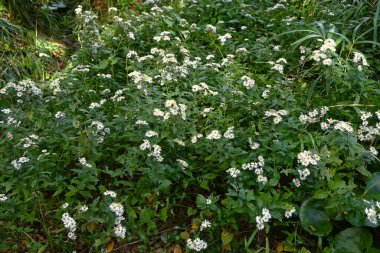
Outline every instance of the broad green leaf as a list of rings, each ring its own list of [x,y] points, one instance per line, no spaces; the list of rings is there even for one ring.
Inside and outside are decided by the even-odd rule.
[[[372,177],[368,178],[367,182],[366,183],[366,193],[369,194],[380,194],[380,172],[377,172],[373,174]]]
[[[337,234],[334,241],[335,247],[334,245],[333,253],[360,253],[364,252],[364,250],[368,249],[372,246],[373,240],[372,234],[368,230],[361,228],[352,227],[344,230]]]
[[[223,245],[227,245],[231,242],[233,238],[233,234],[227,231],[223,231],[221,235],[222,243]]]
[[[310,234],[318,236],[322,236],[326,235],[332,231],[332,225],[327,214],[324,209],[325,201],[310,198],[303,202],[300,211],[300,218],[302,227],[310,233]]]

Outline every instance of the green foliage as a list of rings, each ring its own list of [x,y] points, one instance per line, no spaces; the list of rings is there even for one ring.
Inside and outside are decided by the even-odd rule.
[[[142,4],[129,1],[110,1],[105,4],[120,7],[101,11],[96,14],[86,7],[97,4],[84,1],[80,7],[71,2],[64,5],[75,17],[69,22],[80,47],[72,56],[65,69],[51,74],[47,79],[37,78],[46,75],[27,72],[23,75],[3,73],[4,81],[0,81],[0,165],[0,239],[0,251],[82,252],[129,251],[146,252],[170,249],[203,250],[210,252],[245,250],[249,252],[271,252],[281,240],[284,249],[300,252],[342,252],[344,241],[359,233],[349,249],[374,251],[371,239],[380,211],[378,159],[377,155],[380,118],[378,52],[376,9],[374,3],[330,1],[222,1],[161,1],[157,6],[153,0]],[[34,48],[46,53],[57,50],[56,45],[35,37]],[[4,20],[9,48],[18,31],[25,30]],[[33,51],[33,56],[23,55],[31,67],[38,68],[38,59]],[[48,2],[46,6],[55,7],[58,3]]]

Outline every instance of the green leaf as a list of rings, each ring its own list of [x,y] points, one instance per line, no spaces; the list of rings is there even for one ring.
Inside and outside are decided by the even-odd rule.
[[[324,199],[329,196],[329,192],[328,191],[323,189],[318,189],[320,190],[316,190],[313,195],[313,198],[316,199]]]
[[[221,234],[222,243],[224,246],[230,244],[230,243],[233,239],[233,234],[227,231],[223,231]]]
[[[366,229],[362,228],[351,227],[344,230],[337,234],[334,241],[335,245],[332,253],[361,253],[365,251],[363,250],[369,249],[372,245],[373,241],[373,237],[371,233]]]
[[[325,201],[310,198],[303,202],[300,211],[300,218],[302,227],[310,233],[310,234],[318,236],[322,236],[326,235],[332,231],[332,225],[327,214],[324,209]]]
[[[380,172],[377,172],[373,174],[372,177],[368,178],[367,182],[366,183],[366,193],[369,194],[379,194],[380,192]]]

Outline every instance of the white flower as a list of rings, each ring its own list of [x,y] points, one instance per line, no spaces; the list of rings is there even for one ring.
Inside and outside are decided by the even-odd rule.
[[[158,136],[158,133],[154,131],[150,130],[146,132],[145,135],[146,137],[150,138],[151,137]]]
[[[69,203],[68,202],[64,203],[61,207],[62,209],[66,209],[69,205]]]
[[[211,225],[210,221],[206,220],[202,221],[200,228],[200,231],[202,231],[207,228],[211,227]]]
[[[318,164],[316,163],[320,160],[320,156],[313,153],[309,151],[306,150],[301,152],[297,155],[298,161],[298,163],[302,164],[303,166],[316,165]]]
[[[81,206],[79,208],[79,212],[82,213],[89,211],[88,210],[88,206],[86,205]]]
[[[324,64],[322,65],[327,65],[328,66],[332,65],[332,60],[329,58],[325,59],[324,59],[322,63]]]
[[[86,158],[83,157],[79,159],[80,164],[83,166],[88,168],[92,168],[92,165],[87,162]]]
[[[113,230],[116,236],[121,238],[124,239],[125,237],[126,232],[126,228],[124,227],[120,224],[119,224],[113,228]]]
[[[198,238],[197,238],[193,240],[191,240],[190,237],[187,241],[187,247],[192,250],[199,251],[203,250],[207,248],[207,243],[205,241]]]
[[[367,219],[372,223],[376,225],[378,222],[378,217],[376,211],[374,207],[370,207],[372,208],[367,208],[366,207],[365,212],[367,216]]]
[[[122,216],[124,212],[124,210],[123,206],[119,203],[114,202],[109,205],[110,210],[116,214],[116,216]]]
[[[231,177],[235,178],[240,174],[240,170],[237,169],[233,167],[232,167],[228,169],[227,172],[228,173],[229,173]]]
[[[234,139],[235,137],[235,136],[233,131],[234,127],[229,127],[225,133],[223,135],[224,138],[229,139]]]
[[[378,154],[378,152],[375,147],[371,146],[370,149],[370,151],[373,156],[377,156]]]
[[[2,202],[8,199],[8,197],[4,194],[0,194],[0,202]]]
[[[218,130],[214,130],[210,132],[206,137],[206,139],[212,140],[216,140],[221,138],[221,135],[219,131]]]
[[[248,89],[251,89],[255,84],[255,80],[252,79],[247,76],[242,76],[241,79],[243,81],[243,85]]]
[[[108,190],[103,193],[105,196],[110,196],[112,198],[116,198],[117,196],[116,192]]]
[[[184,169],[188,167],[188,163],[186,161],[179,159],[175,160],[181,165],[182,169]]]
[[[292,208],[287,209],[285,213],[285,217],[287,218],[291,218],[293,214],[293,212],[294,214],[296,210],[293,206]]]
[[[60,118],[65,117],[65,113],[60,111],[59,111],[55,114],[55,118],[58,118],[56,119]]]
[[[61,219],[64,224],[65,228],[69,230],[70,232],[74,232],[76,229],[76,221],[71,217],[70,217],[68,213],[63,213],[62,215],[62,219]]]

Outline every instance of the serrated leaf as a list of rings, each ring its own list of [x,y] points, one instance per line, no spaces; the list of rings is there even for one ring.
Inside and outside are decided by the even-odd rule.
[[[329,192],[327,190],[319,189],[320,190],[316,190],[313,195],[313,198],[316,199],[324,199],[329,196]]]

